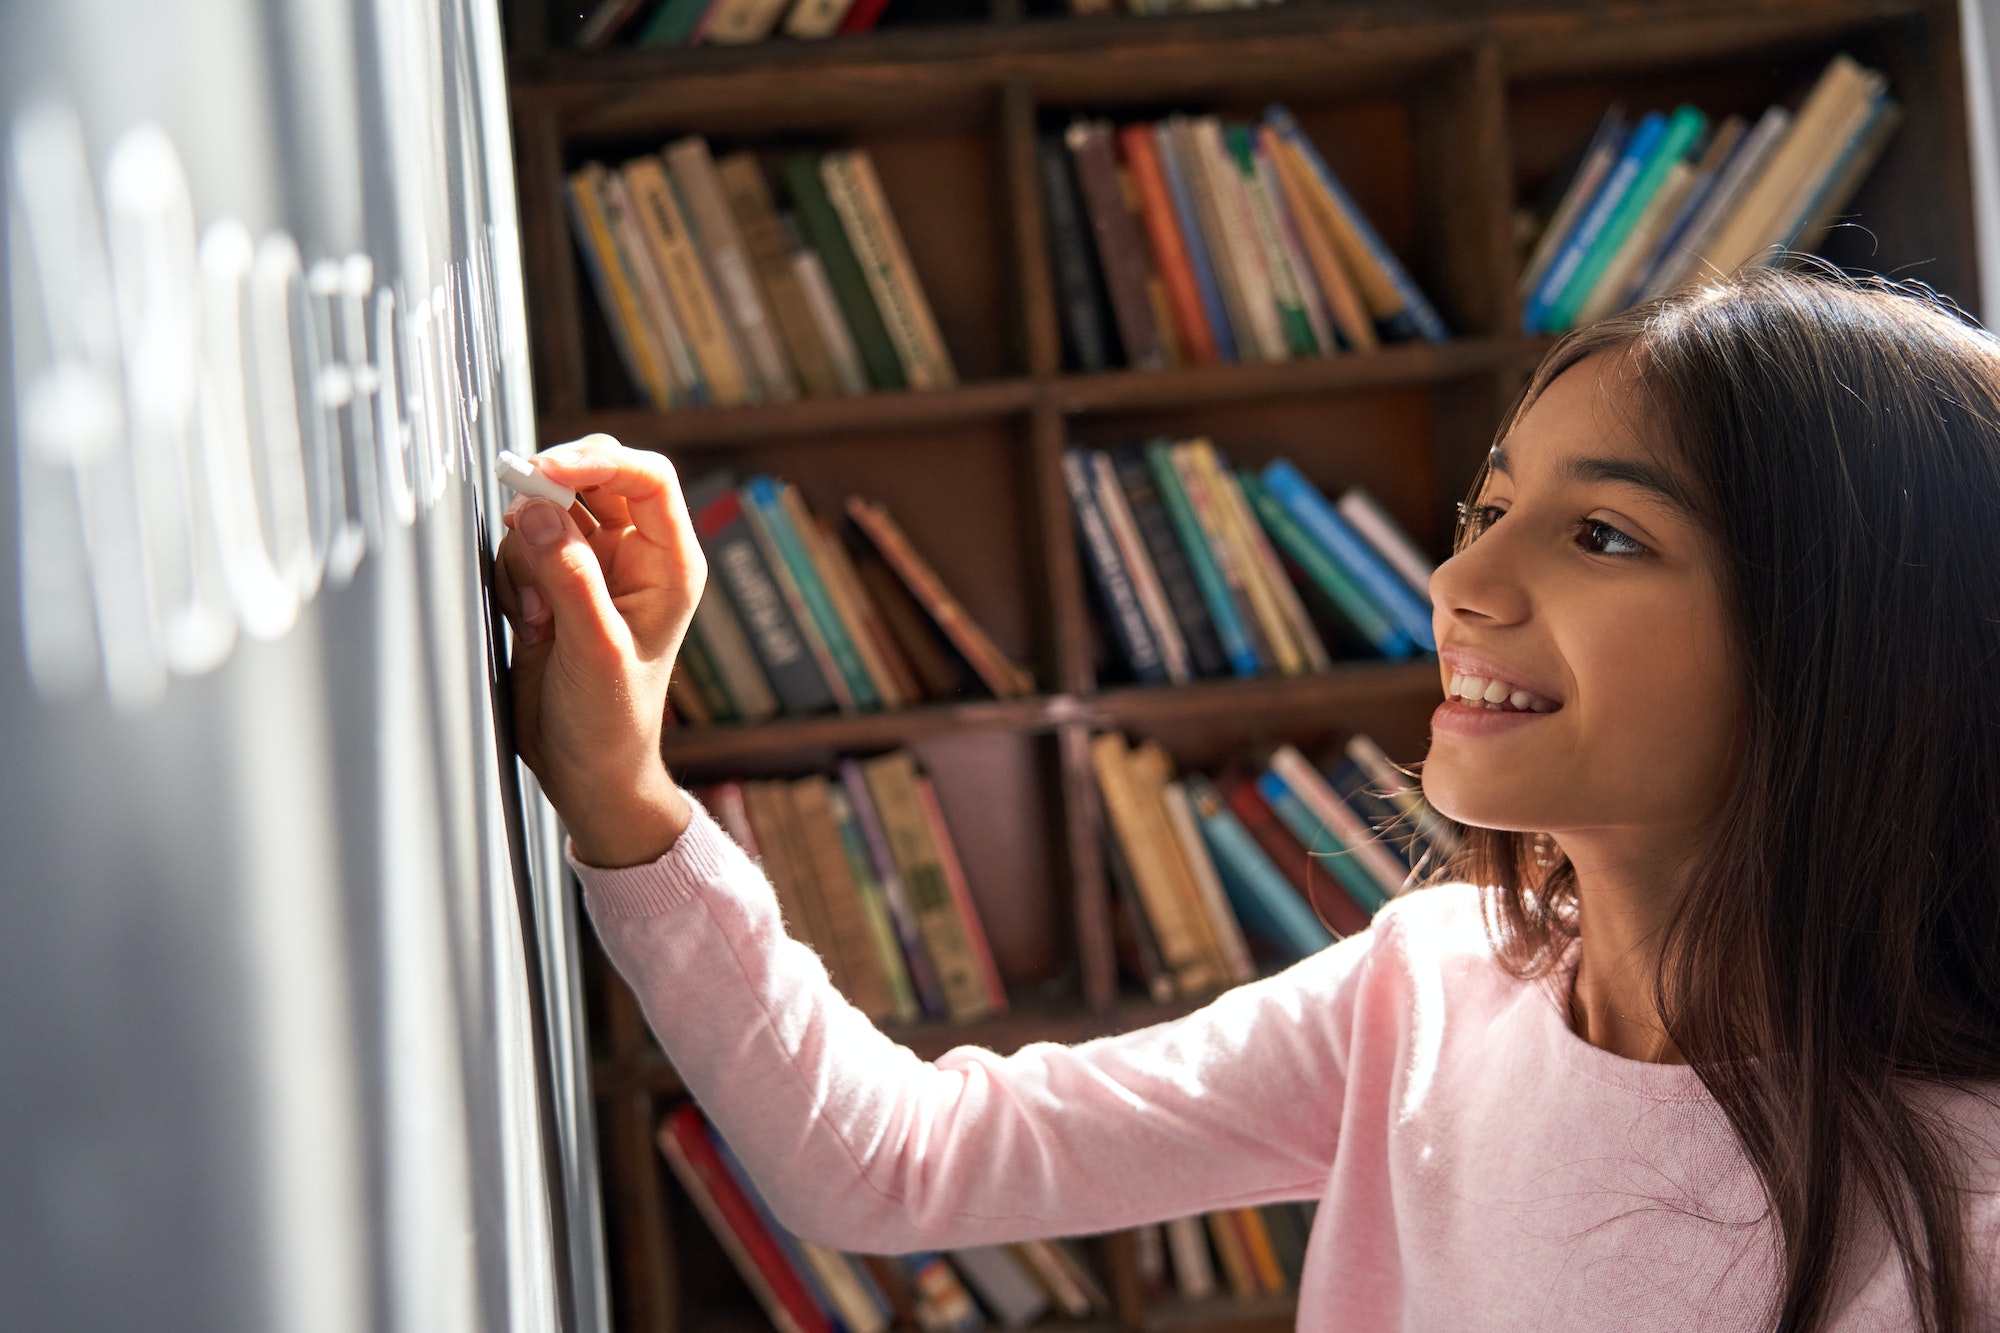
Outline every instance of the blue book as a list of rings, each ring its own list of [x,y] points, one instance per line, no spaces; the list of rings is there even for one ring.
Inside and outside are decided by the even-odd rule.
[[[1683,160],[1705,130],[1707,118],[1698,108],[1683,104],[1673,111],[1657,144],[1562,292],[1542,319],[1543,327],[1550,332],[1563,332],[1573,327],[1581,310],[1590,303],[1601,280],[1675,164]]]
[[[1430,606],[1395,571],[1288,459],[1278,458],[1267,464],[1261,475],[1265,487],[1336,560],[1351,573],[1371,599],[1425,652],[1437,651]]]
[[[1184,781],[1200,817],[1201,830],[1232,907],[1242,924],[1282,953],[1297,960],[1332,944],[1334,938],[1203,775],[1191,773]]]
[[[1115,541],[1094,491],[1092,472],[1085,451],[1074,447],[1064,450],[1062,469],[1086,563],[1121,651],[1139,684],[1165,684],[1170,677],[1158,641],[1139,601],[1133,582],[1119,555]]]
[[[1257,791],[1289,831],[1307,848],[1310,855],[1328,868],[1358,905],[1371,914],[1387,902],[1390,895],[1358,859],[1351,855],[1346,845],[1305,804],[1277,772],[1267,769],[1256,778]]]
[[[1161,123],[1154,126],[1156,148],[1178,225],[1220,359],[1230,363],[1238,360],[1237,348],[1218,280],[1183,167],[1177,153],[1168,124]]]
[[[1373,263],[1380,268],[1403,303],[1403,309],[1385,322],[1385,330],[1393,337],[1411,333],[1433,342],[1445,342],[1450,335],[1441,318],[1312,144],[1286,108],[1274,104],[1266,110],[1265,123],[1298,149],[1314,178],[1348,220]]]
[[[1543,324],[1656,149],[1667,128],[1667,117],[1656,111],[1647,113],[1626,140],[1624,151],[1599,188],[1590,205],[1566,239],[1524,308],[1522,320],[1523,331],[1532,334],[1548,331]]]
[[[1619,303],[1620,308],[1634,304],[1644,297],[1664,264],[1678,252],[1682,240],[1707,204],[1718,183],[1752,137],[1746,126],[1722,161],[1698,180],[1623,295]]]
[[[1213,620],[1224,653],[1238,677],[1256,677],[1260,670],[1257,653],[1239,615],[1224,576],[1218,566],[1172,460],[1170,445],[1162,439],[1148,442],[1144,452],[1175,531],[1193,569],[1197,585]]]
[[[741,490],[746,501],[755,505],[796,584],[814,622],[860,711],[880,710],[882,700],[825,584],[782,502],[781,492],[788,487],[765,474],[754,475]]]

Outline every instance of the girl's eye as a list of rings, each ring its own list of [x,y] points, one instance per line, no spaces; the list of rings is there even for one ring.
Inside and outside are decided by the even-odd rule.
[[[1454,542],[1454,551],[1463,550],[1480,536],[1504,515],[1505,510],[1495,505],[1469,505],[1462,502],[1457,505],[1458,527]]]
[[[1585,519],[1580,522],[1579,535],[1585,549],[1593,553],[1616,555],[1637,555],[1646,553],[1647,548],[1615,527],[1602,521]]]

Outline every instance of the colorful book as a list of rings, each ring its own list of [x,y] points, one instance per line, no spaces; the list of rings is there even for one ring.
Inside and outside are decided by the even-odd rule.
[[[1652,157],[1667,129],[1667,118],[1659,112],[1647,112],[1625,141],[1622,151],[1580,219],[1565,239],[1523,309],[1522,328],[1529,334],[1557,331],[1552,313]]]
[[[1226,674],[1229,667],[1188,556],[1183,549],[1156,480],[1142,450],[1122,447],[1107,453],[1189,656],[1195,677],[1209,678]]]
[[[1259,672],[1275,670],[1279,661],[1270,638],[1271,629],[1252,600],[1243,556],[1225,528],[1220,498],[1211,493],[1208,477],[1197,465],[1187,441],[1170,445],[1169,454],[1209,552],[1215,561],[1239,621],[1256,655]]]
[[[1089,451],[1083,454],[1090,471],[1093,494],[1115,546],[1117,558],[1132,587],[1157,646],[1170,683],[1189,683],[1193,678],[1192,660],[1160,580],[1118,480],[1114,465],[1103,451]]]
[[[1101,733],[1090,740],[1092,764],[1104,808],[1138,886],[1163,959],[1183,994],[1198,994],[1216,985],[1222,978],[1203,947],[1203,937],[1194,902],[1179,895],[1172,871],[1164,856],[1169,836],[1163,811],[1145,799],[1145,793],[1131,772],[1125,739],[1116,733]]]
[[[1368,928],[1370,908],[1355,899],[1335,876],[1321,868],[1305,844],[1281,821],[1259,793],[1255,782],[1233,773],[1213,785],[1216,792],[1274,868],[1278,870],[1316,921],[1337,936],[1346,936]]]
[[[882,707],[883,699],[825,583],[800,531],[796,527],[783,493],[791,488],[790,483],[761,474],[751,477],[742,490],[745,501],[760,515],[786,568],[797,587],[813,624],[825,644],[857,711],[875,711]]]
[[[988,1009],[991,1014],[1005,1013],[1009,1007],[1008,997],[953,840],[947,826],[931,779],[920,771],[915,778],[916,794],[926,822],[931,841],[951,892],[952,901],[985,987]]]
[[[750,260],[707,143],[701,136],[688,136],[668,144],[662,154],[689,227],[719,297],[725,324],[752,385],[752,401],[790,402],[801,394],[756,281]]]
[[[796,628],[796,633],[819,671],[840,713],[853,715],[861,711],[847,675],[828,640],[800,582],[796,557],[788,554],[773,523],[772,512],[776,505],[760,504],[750,483],[738,487],[742,519]]]
[[[1239,359],[1235,340],[1206,238],[1204,237],[1187,170],[1182,161],[1171,121],[1152,125],[1156,154],[1173,208],[1178,233],[1183,244],[1219,360],[1231,363]]]
[[[1281,774],[1268,770],[1256,777],[1256,792],[1273,813],[1306,848],[1310,857],[1323,866],[1338,880],[1344,890],[1371,915],[1389,900],[1389,889],[1352,855],[1348,846],[1290,787]]]
[[[1118,130],[1118,143],[1141,204],[1140,216],[1168,295],[1169,304],[1185,360],[1196,365],[1212,364],[1218,359],[1216,343],[1177,218],[1159,153],[1153,125],[1135,122]]]
[[[829,396],[843,392],[840,380],[793,263],[791,250],[761,167],[753,154],[739,151],[716,162],[716,170],[767,309],[774,321],[789,361],[807,396]]]
[[[635,281],[619,249],[606,210],[597,164],[590,164],[567,177],[567,201],[577,241],[610,332],[634,387],[657,409],[666,409],[674,399],[662,353],[655,345],[641,310]]]
[[[827,788],[828,809],[838,829],[850,876],[863,904],[871,943],[882,975],[890,988],[891,1016],[896,1022],[913,1023],[922,1015],[880,872],[875,865],[845,785],[836,782]]]
[[[1381,843],[1374,830],[1368,827],[1327,783],[1324,777],[1289,743],[1274,748],[1269,759],[1269,770],[1281,776],[1285,783],[1349,850],[1351,856],[1376,878],[1388,897],[1399,893],[1407,876],[1407,868]]]
[[[1333,942],[1332,935],[1206,777],[1195,773],[1185,780],[1185,788],[1224,890],[1243,927],[1260,936],[1271,949],[1287,959],[1303,958]]]
[[[866,847],[905,962],[915,996],[925,1016],[944,1019],[948,1011],[946,996],[926,943],[916,907],[893,852],[865,774],[858,761],[846,758],[836,765],[856,827]]]
[[[695,359],[710,402],[723,407],[751,402],[751,386],[726,324],[721,305],[661,159],[649,156],[631,160],[619,169],[637,209],[640,222],[674,306],[675,313]]]
[[[1348,570],[1377,604],[1424,652],[1437,650],[1430,606],[1359,536],[1331,503],[1289,460],[1279,458],[1266,465],[1260,475],[1263,484],[1325,550]]]
[[[1219,638],[1220,645],[1235,675],[1246,678],[1258,675],[1261,667],[1256,649],[1237,611],[1235,602],[1174,462],[1170,442],[1156,439],[1145,446],[1146,459]]]
[[[1357,579],[1318,542],[1286,507],[1272,496],[1260,477],[1248,472],[1239,475],[1245,495],[1265,530],[1345,620],[1356,640],[1391,660],[1406,660],[1418,651],[1413,641],[1364,589]]]
[[[824,775],[809,775],[787,783],[794,814],[793,828],[808,862],[811,879],[808,891],[819,900],[819,915],[827,934],[818,941],[824,955],[837,962],[847,998],[872,1020],[879,1021],[896,1013],[897,1007],[888,974],[883,967],[866,903],[850,868],[847,849],[830,803],[831,785]]]

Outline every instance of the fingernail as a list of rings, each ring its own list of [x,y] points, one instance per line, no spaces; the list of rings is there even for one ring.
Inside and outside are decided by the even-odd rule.
[[[525,586],[520,589],[520,597],[522,618],[525,622],[538,623],[546,618],[548,611],[545,597],[535,586]]]
[[[564,517],[554,504],[544,500],[535,500],[523,506],[517,515],[516,526],[523,539],[534,546],[545,547],[558,543],[565,534]]]

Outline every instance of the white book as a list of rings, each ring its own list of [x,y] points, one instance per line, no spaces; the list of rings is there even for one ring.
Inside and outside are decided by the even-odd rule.
[[[1410,873],[1334,790],[1296,747],[1287,743],[1275,749],[1268,762],[1289,788],[1341,843],[1347,853],[1378,881],[1386,896],[1393,897],[1399,893]]]
[[[1179,781],[1165,783],[1162,793],[1167,815],[1185,854],[1203,906],[1221,946],[1224,969],[1232,982],[1240,983],[1254,979],[1256,972],[1240,924],[1229,903],[1217,869],[1209,853],[1185,788]]]
[[[781,219],[794,271],[798,278],[809,310],[832,359],[837,380],[844,394],[854,396],[867,393],[869,386],[858,350],[832,291],[819,253],[803,242],[795,218],[786,213]]]
[[[852,0],[796,0],[784,19],[783,29],[786,34],[795,38],[810,40],[822,39],[834,35],[852,4]]]
[[[1335,504],[1339,512],[1427,604],[1429,600],[1428,585],[1436,567],[1373,497],[1363,487],[1355,486],[1343,493]]]
[[[1269,209],[1276,235],[1292,274],[1297,296],[1322,355],[1336,353],[1338,346],[1331,313],[1315,273],[1306,257],[1298,229],[1300,223],[1291,211],[1275,166],[1267,156],[1259,152],[1255,157],[1259,192]]]
[[[1176,1284],[1182,1297],[1192,1301],[1216,1295],[1216,1278],[1209,1250],[1205,1224],[1200,1216],[1172,1219],[1163,1225],[1172,1259]]]
[[[1202,174],[1215,200],[1219,223],[1224,233],[1223,243],[1231,258],[1255,344],[1262,360],[1282,361],[1291,357],[1281,322],[1268,263],[1257,239],[1253,212],[1244,181],[1224,141],[1218,118],[1204,115],[1193,122],[1202,160]]]
[[[1104,451],[1090,451],[1087,455],[1093,468],[1096,495],[1120,558],[1132,582],[1143,613],[1156,638],[1172,684],[1190,683],[1195,678],[1191,655],[1119,483],[1113,463]]]
[[[1790,130],[1792,114],[1782,106],[1769,107],[1731,156],[1709,196],[1676,245],[1675,253],[1661,258],[1640,299],[1649,300],[1679,289],[1701,263],[1703,252]]]
[[[640,312],[665,359],[665,365],[677,400],[692,394],[693,387],[701,382],[691,349],[681,329],[669,293],[640,224],[637,209],[623,176],[608,170],[600,178],[609,206],[605,209],[638,290]]]
[[[1049,1311],[1049,1299],[1013,1252],[1004,1245],[994,1244],[950,1250],[950,1260],[976,1292],[985,1306],[1008,1328],[1021,1328],[1036,1321]]]
[[[752,371],[766,400],[791,403],[802,395],[780,341],[776,324],[765,307],[737,221],[727,205],[727,195],[705,139],[692,135],[668,145],[662,155],[720,302],[747,371]]]

